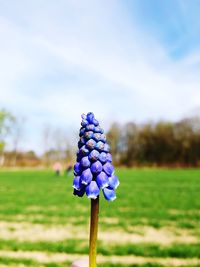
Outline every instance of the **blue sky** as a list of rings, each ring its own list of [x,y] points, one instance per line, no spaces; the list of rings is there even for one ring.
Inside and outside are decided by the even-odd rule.
[[[73,135],[79,125],[81,112],[93,111],[106,129],[111,122],[116,120],[122,123],[132,120],[139,122],[163,119],[176,120],[199,112],[200,106],[200,1],[173,0],[163,1],[158,0],[84,1],[73,0],[47,1],[22,1],[0,0],[0,106],[12,111],[16,115],[26,117],[24,141],[21,145],[24,149],[34,148],[39,152],[41,145],[41,132],[45,124],[63,128]]]

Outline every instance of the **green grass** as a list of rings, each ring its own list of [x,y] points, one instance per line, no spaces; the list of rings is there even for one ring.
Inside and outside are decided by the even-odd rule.
[[[99,253],[106,255],[135,255],[155,257],[168,257],[185,258],[200,257],[200,170],[196,169],[190,169],[184,170],[178,169],[174,170],[162,169],[121,169],[117,171],[121,184],[117,191],[117,200],[109,204],[102,196],[100,203],[100,227],[101,231],[118,231],[119,229],[131,233],[134,226],[151,226],[155,228],[168,227],[172,227],[174,230],[179,229],[192,231],[199,239],[199,243],[195,244],[171,244],[168,246],[161,246],[154,244],[147,244],[141,243],[137,245],[125,244],[114,244],[110,243],[106,245],[99,242]],[[86,197],[82,198],[72,196],[72,177],[55,177],[51,171],[27,171],[0,171],[0,221],[15,222],[28,222],[46,225],[69,225],[82,227],[83,231],[88,227],[90,208],[90,202]],[[30,242],[26,241],[22,242],[15,240],[6,240],[0,239],[0,249],[15,250],[33,250],[59,252],[79,253],[83,254],[87,253],[87,240],[78,240],[77,238],[59,242]],[[32,261],[28,262],[24,265],[31,265]],[[106,265],[107,267],[112,266],[122,266],[120,265]],[[145,266],[162,266],[160,265],[142,265]],[[0,263],[4,261],[0,259]]]
[[[136,244],[122,244],[116,245],[108,244],[106,246],[99,241],[98,250],[99,254],[107,256],[117,255],[122,256],[128,255],[132,255],[148,257],[161,257],[165,258],[169,257],[176,258],[200,258],[200,243],[194,244],[172,244],[167,246],[163,246],[156,244],[148,244],[144,243]],[[77,240],[69,239],[64,241],[56,242],[30,242],[24,241],[24,242],[12,240],[0,240],[0,250],[26,251],[38,251],[66,253],[81,254],[87,254],[88,250],[87,240]]]

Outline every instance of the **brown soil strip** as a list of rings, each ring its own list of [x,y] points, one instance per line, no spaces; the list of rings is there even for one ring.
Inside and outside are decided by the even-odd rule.
[[[154,263],[158,263],[167,266],[173,266],[192,265],[196,265],[200,264],[200,259],[195,258],[189,259],[166,258],[150,258],[146,257],[130,256],[98,256],[96,260],[100,263],[105,263],[107,262],[117,264],[117,263],[126,264],[135,264]],[[86,255],[71,254],[59,253],[47,253],[34,251],[32,252],[16,251],[18,252],[8,251],[0,251],[0,257],[8,257],[14,259],[30,259],[34,260],[39,263],[61,263],[67,261],[74,261],[81,258],[87,259]]]
[[[47,226],[47,225],[27,223],[19,223],[7,222],[3,221],[5,222],[0,222],[0,238],[8,240],[30,241],[34,242],[35,241],[59,241],[72,238],[83,239],[88,239],[89,232],[89,228],[84,229],[80,226],[66,225]],[[142,227],[135,227],[134,232],[130,233],[121,230],[105,232],[100,229],[99,234],[99,240],[107,242],[108,240],[111,242],[118,243],[120,239],[120,244],[129,243],[156,243],[164,245],[168,245],[175,242],[180,243],[197,243],[199,240],[197,236],[192,235],[191,231],[187,230],[170,228],[164,228],[158,229],[151,227],[144,226]]]

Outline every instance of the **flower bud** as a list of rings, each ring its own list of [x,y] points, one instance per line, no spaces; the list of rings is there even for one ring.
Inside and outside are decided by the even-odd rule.
[[[94,132],[93,137],[95,140],[95,141],[99,142],[97,141],[100,141],[101,137],[101,134],[99,133],[95,133]]]
[[[81,125],[84,127],[88,125],[88,121],[86,120],[82,120]]]
[[[100,161],[98,161],[94,162],[91,166],[91,172],[97,174],[95,173],[100,173],[102,170],[102,165]]]
[[[90,161],[87,156],[86,156],[82,158],[80,164],[81,162],[82,167],[87,168],[90,166]]]
[[[103,151],[104,149],[104,143],[102,141],[98,141],[100,142],[97,142],[95,148],[99,151]]]
[[[105,152],[101,152],[99,155],[99,160],[103,163],[105,163],[107,159],[107,154]]]
[[[79,175],[80,174],[82,170],[81,165],[79,162],[76,162],[74,166],[74,171],[76,175]]]
[[[108,162],[112,162],[112,155],[109,153],[107,153],[107,160]]]
[[[90,151],[87,149],[85,145],[80,148],[80,153],[84,156],[88,155]]]
[[[89,112],[87,115],[87,119],[88,123],[92,124],[93,123],[94,115],[92,112]]]
[[[88,124],[86,127],[86,131],[94,131],[95,126],[92,124]]]
[[[99,157],[99,152],[98,151],[94,149],[94,151],[93,149],[89,155],[89,159],[92,161],[96,161]]]
[[[100,141],[102,141],[104,144],[106,142],[106,138],[105,134],[101,134]]]
[[[87,140],[92,138],[94,134],[93,133],[92,131],[88,131],[84,133],[85,140],[86,138]]]
[[[113,174],[114,170],[114,169],[113,165],[109,162],[108,162],[103,165],[103,169],[109,177],[110,176]]]
[[[109,152],[110,151],[110,147],[106,142],[104,145],[104,149],[103,147],[104,152]]]
[[[79,135],[80,137],[84,135],[83,134],[85,133],[85,127],[82,127],[80,130]]]
[[[86,145],[88,149],[89,148],[91,150],[95,148],[96,143],[93,139],[89,139],[91,140],[87,141]]]

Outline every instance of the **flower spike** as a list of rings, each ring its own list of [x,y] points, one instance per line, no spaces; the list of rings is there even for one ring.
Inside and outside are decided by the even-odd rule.
[[[74,195],[81,197],[86,193],[87,197],[91,199],[97,199],[100,193],[100,189],[102,189],[105,199],[109,201],[113,201],[116,197],[115,190],[118,187],[119,183],[118,177],[114,175],[114,167],[112,164],[112,157],[110,153],[110,146],[108,145],[104,131],[99,125],[99,123],[92,112],[87,113],[89,114],[82,114],[81,117],[82,118],[78,144],[77,161],[74,166],[74,175],[75,175],[73,183]]]

